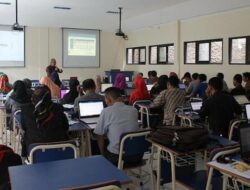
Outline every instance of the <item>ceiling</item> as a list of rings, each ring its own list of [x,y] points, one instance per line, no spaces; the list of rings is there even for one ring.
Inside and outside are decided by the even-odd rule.
[[[18,16],[19,24],[27,26],[63,27],[74,28],[98,29],[106,31],[115,31],[118,27],[118,20],[119,16],[116,14],[107,14],[106,11],[118,11],[118,7],[123,7],[122,20],[122,27],[124,32],[160,25],[178,20],[186,19],[198,16],[207,15],[244,7],[250,6],[250,0],[18,0],[18,4],[19,12]],[[11,5],[0,5],[0,24],[5,24],[12,25],[15,21],[15,0],[0,0],[0,2],[10,2]],[[59,10],[52,8],[55,6],[71,7],[71,10]]]

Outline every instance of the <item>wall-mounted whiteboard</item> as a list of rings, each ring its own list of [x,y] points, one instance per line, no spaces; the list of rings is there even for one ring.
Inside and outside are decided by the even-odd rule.
[[[100,31],[98,30],[76,29],[73,29],[63,28],[63,67],[77,67],[100,67]]]
[[[23,31],[13,31],[11,26],[0,26],[0,67],[24,67],[25,57],[25,30]]]

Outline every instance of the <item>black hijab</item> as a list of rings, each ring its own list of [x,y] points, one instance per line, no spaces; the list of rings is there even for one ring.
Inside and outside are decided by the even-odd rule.
[[[28,95],[25,83],[23,81],[19,80],[18,80],[14,83],[13,88],[13,92],[10,97],[17,102],[22,104],[29,103],[31,102],[31,98],[30,95]]]
[[[65,95],[61,101],[62,104],[73,104],[75,99],[79,96],[78,95],[77,86],[79,85],[79,81],[76,79],[71,79],[69,83],[70,91]]]

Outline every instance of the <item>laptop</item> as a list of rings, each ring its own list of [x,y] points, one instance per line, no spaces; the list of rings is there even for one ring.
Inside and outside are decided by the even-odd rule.
[[[61,89],[60,92],[60,98],[63,98],[65,95],[66,94],[70,91],[67,89]]]
[[[179,89],[183,90],[187,89],[186,88],[185,84],[181,83],[178,84],[179,88]]]
[[[112,83],[104,83],[102,84],[101,85],[101,92],[103,92],[108,88],[113,86]]]
[[[250,126],[248,125],[243,126],[245,127],[240,127],[239,130],[240,143],[241,155],[241,159],[246,162],[249,163],[250,163],[250,137],[249,139],[250,133]]]
[[[241,105],[243,105],[249,103],[249,101],[245,95],[238,95],[234,96],[235,100]]]
[[[154,85],[152,84],[147,84],[146,86],[148,91],[152,91],[151,90]]]
[[[247,119],[249,124],[250,124],[250,104],[246,104],[245,107]]]
[[[195,102],[190,102],[192,110],[192,111],[197,112],[199,112],[202,106],[202,101],[193,101]]]
[[[97,122],[102,111],[104,107],[103,101],[101,100],[84,100],[79,102],[79,115],[80,121],[85,122],[83,123],[92,124],[97,123]]]

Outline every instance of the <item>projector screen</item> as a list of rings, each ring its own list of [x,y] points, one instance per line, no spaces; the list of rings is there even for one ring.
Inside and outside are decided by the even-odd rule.
[[[100,65],[99,55],[100,53],[99,45],[100,37],[100,31],[98,30],[73,29],[72,29],[63,28],[63,67],[99,67]]]
[[[0,67],[24,67],[24,62],[25,54],[24,52],[25,48],[24,41],[25,32],[23,31],[13,31],[10,26],[0,26]]]

